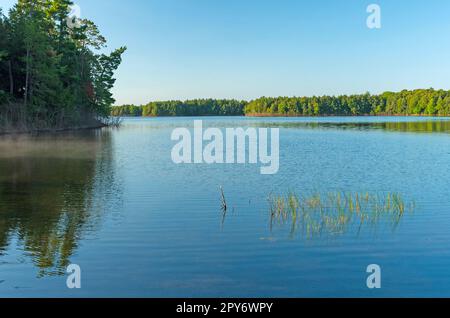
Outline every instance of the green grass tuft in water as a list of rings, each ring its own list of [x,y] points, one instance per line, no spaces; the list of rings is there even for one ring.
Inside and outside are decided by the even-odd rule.
[[[302,196],[290,191],[287,195],[272,195],[269,197],[270,219],[271,230],[274,225],[281,225],[290,224],[292,236],[299,228],[304,235],[309,237],[318,236],[325,234],[331,235],[342,234],[353,228],[359,233],[362,227],[366,225],[376,228],[378,224],[388,225],[394,230],[398,225],[403,216],[407,213],[412,213],[415,207],[414,203],[410,203],[406,204],[401,195],[396,193],[388,193],[383,195],[367,193],[331,192],[326,194],[316,193],[310,195]]]

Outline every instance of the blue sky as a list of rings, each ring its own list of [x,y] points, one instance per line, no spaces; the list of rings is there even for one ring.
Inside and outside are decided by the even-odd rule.
[[[82,17],[95,21],[108,40],[111,48],[127,45],[128,49],[117,75],[117,81],[114,94],[118,104],[127,103],[141,104],[153,100],[200,98],[228,98],[251,99],[263,96],[291,96],[332,95],[369,92],[378,93],[383,91],[432,87],[450,89],[450,0],[386,0],[382,1],[342,0],[139,0],[76,0],[82,11]],[[382,11],[382,28],[378,30],[368,29],[366,7],[372,3],[380,4]],[[8,7],[16,1],[0,0],[2,7]]]

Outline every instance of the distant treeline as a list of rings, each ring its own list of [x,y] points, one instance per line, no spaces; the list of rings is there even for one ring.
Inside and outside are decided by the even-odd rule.
[[[240,116],[244,115],[251,116],[347,116],[370,115],[436,115],[445,116],[450,115],[450,91],[427,89],[419,89],[411,91],[405,90],[397,93],[393,92],[386,92],[380,95],[372,95],[368,93],[357,95],[298,97],[263,97],[249,102],[232,100],[219,100],[207,99],[184,101],[152,102],[143,106],[128,105],[113,107],[112,116],[206,116],[210,115],[223,116]]]
[[[290,97],[269,98],[263,97],[250,102],[245,108],[245,114],[249,115],[254,114],[264,114],[302,116],[339,115],[347,116],[352,115],[450,115],[450,91],[438,90],[431,89],[425,90],[424,89],[411,91],[405,90],[398,93],[390,92],[386,92],[380,95],[372,95],[368,93],[360,95],[354,95],[310,97]]]
[[[148,117],[169,116],[240,116],[244,115],[244,109],[247,102],[243,101],[231,100],[199,99],[195,99],[197,100],[175,101],[151,102],[146,105],[141,106],[127,105],[113,107],[111,114],[113,116],[144,116]]]

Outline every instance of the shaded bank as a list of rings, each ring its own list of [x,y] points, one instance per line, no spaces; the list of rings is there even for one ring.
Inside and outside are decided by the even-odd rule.
[[[11,135],[28,134],[51,133],[58,133],[74,131],[90,130],[99,129],[106,127],[119,127],[121,122],[121,118],[115,117],[110,117],[99,119],[92,117],[87,117],[82,122],[75,124],[55,126],[40,126],[28,125],[24,123],[12,125],[13,124],[8,124],[0,126],[0,135]]]
[[[94,121],[94,119],[91,123],[87,123],[82,125],[73,126],[59,127],[61,128],[56,127],[40,128],[32,128],[23,126],[15,127],[11,126],[7,127],[0,128],[0,135],[9,135],[24,134],[47,133],[65,132],[69,131],[84,130],[98,129],[109,126],[101,121]]]

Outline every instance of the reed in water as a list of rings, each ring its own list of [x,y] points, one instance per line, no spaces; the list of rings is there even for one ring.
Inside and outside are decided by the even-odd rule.
[[[286,195],[273,195],[269,196],[270,218],[271,231],[275,225],[283,225],[290,224],[292,236],[299,230],[307,237],[342,234],[352,229],[359,234],[363,226],[369,226],[375,229],[378,224],[388,225],[393,231],[397,227],[404,214],[414,212],[415,204],[411,202],[406,204],[401,195],[396,193],[388,193],[383,195],[367,193],[333,192],[324,194],[316,193],[309,195],[301,195],[291,192]]]

